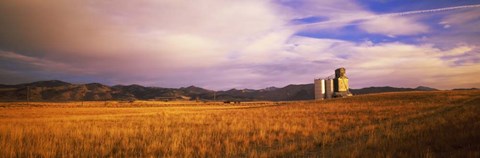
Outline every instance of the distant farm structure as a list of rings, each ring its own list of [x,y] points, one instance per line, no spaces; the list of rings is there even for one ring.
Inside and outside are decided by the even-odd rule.
[[[150,101],[162,101],[166,102],[171,101],[182,101],[191,100],[191,97],[183,96],[169,96],[165,97],[155,97],[152,99],[147,99]]]
[[[335,70],[335,74],[324,78],[320,78],[314,79],[314,92],[315,100],[320,100],[334,98],[341,97],[345,97],[352,96],[352,94],[349,90],[349,81],[347,76],[346,78],[346,69],[342,67]]]

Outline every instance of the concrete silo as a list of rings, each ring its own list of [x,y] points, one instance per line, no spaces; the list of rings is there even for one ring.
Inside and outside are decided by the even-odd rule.
[[[328,99],[332,98],[334,93],[334,80],[329,78],[325,80],[325,98]]]
[[[334,88],[334,92],[333,97],[343,97],[352,96],[351,92],[349,90],[349,80],[347,76],[346,75],[345,76],[346,72],[345,68],[342,67],[335,70]]]
[[[325,80],[323,79],[314,79],[314,88],[315,100],[323,100],[325,97]]]

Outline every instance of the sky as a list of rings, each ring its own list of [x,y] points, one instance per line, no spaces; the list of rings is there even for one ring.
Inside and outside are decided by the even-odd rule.
[[[336,68],[345,67],[351,88],[378,86],[411,87],[426,86],[443,89],[480,87],[480,0],[265,0],[204,0],[200,1],[174,0],[121,0],[107,1],[85,0],[1,0],[0,8],[0,84],[15,84],[43,80],[61,80],[74,83],[86,83],[95,82],[110,85],[121,85],[137,84],[148,86],[176,88],[193,85],[214,90],[241,89],[245,88],[258,89],[272,86],[281,87],[291,84],[312,84],[314,79],[331,76]]]

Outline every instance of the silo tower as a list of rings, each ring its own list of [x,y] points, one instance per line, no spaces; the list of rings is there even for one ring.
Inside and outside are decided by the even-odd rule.
[[[345,74],[346,74],[346,70],[342,67],[335,70],[335,74],[329,76],[324,78],[320,78],[314,79],[314,84],[315,100],[319,100],[328,99],[336,97],[343,97],[352,96],[351,92],[349,90],[348,79]]]

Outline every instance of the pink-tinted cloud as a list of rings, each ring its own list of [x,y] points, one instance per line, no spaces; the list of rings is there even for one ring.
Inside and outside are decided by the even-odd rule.
[[[302,1],[296,6],[288,6],[286,1],[253,0],[239,1],[210,0],[194,3],[187,1],[140,0],[136,1],[43,1],[37,0],[27,1],[5,0],[0,3],[0,49],[0,71],[10,74],[0,80],[10,83],[18,76],[29,76],[32,80],[48,78],[52,73],[56,73],[53,79],[87,78],[110,84],[125,84],[136,83],[152,86],[175,87],[195,85],[216,89],[243,88],[261,88],[269,86],[282,86],[292,83],[310,83],[313,78],[331,74],[333,69],[343,66],[347,68],[354,87],[382,85],[407,86],[425,85],[440,88],[447,88],[478,85],[473,79],[478,68],[478,49],[475,44],[462,42],[458,40],[448,49],[438,48],[433,40],[426,40],[419,43],[391,42],[362,43],[330,38],[310,38],[298,36],[299,32],[331,32],[353,25],[368,34],[378,34],[388,36],[413,36],[432,32],[432,27],[417,17],[402,14],[386,16],[372,12],[351,0],[331,1]],[[449,24],[453,30],[461,25],[470,26],[476,19],[472,10],[464,13],[472,17],[455,21],[460,14],[445,17],[442,24]],[[308,18],[313,16],[324,17],[324,21],[299,25],[291,24],[292,19]],[[464,80],[458,81],[457,75],[465,75]],[[11,67],[26,67],[19,70]],[[421,73],[423,78],[415,78]]]

